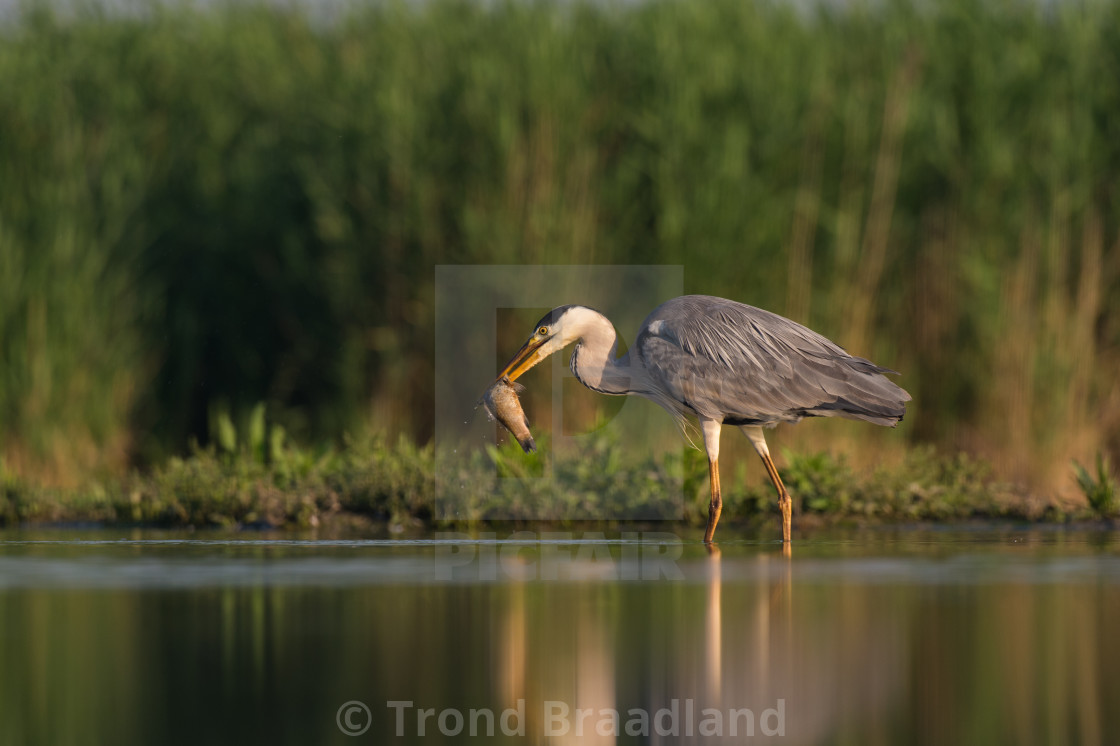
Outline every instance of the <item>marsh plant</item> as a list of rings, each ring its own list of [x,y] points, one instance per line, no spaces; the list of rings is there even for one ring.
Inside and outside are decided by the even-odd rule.
[[[453,513],[438,509],[433,447],[418,447],[408,438],[347,438],[338,447],[304,448],[286,442],[275,446],[267,459],[258,458],[250,448],[194,447],[188,456],[172,458],[150,470],[74,488],[48,488],[0,473],[0,524],[89,521],[170,526],[241,526],[376,531],[543,521],[561,527],[609,516],[608,524],[634,517],[677,520],[702,528],[707,514],[708,495],[703,452],[689,448],[659,456],[635,455],[608,433],[599,433],[562,458],[550,453],[548,437],[542,433],[539,452],[526,454],[513,442],[477,450],[459,468],[454,478],[465,487]],[[1034,519],[1042,516],[1039,506],[991,477],[988,465],[965,456],[943,457],[932,449],[916,449],[900,465],[866,472],[851,469],[844,458],[825,453],[785,456],[779,470],[794,496],[796,513],[823,521],[847,520],[881,522],[1008,517]],[[742,525],[772,521],[778,510],[772,489],[760,473],[752,480],[736,479],[725,486],[725,520]]]
[[[1074,460],[1073,467],[1077,483],[1093,511],[1101,517],[1113,517],[1120,514],[1120,496],[1117,492],[1117,481],[1112,475],[1108,459],[1101,453],[1097,453],[1095,475],[1091,473],[1079,463]]]

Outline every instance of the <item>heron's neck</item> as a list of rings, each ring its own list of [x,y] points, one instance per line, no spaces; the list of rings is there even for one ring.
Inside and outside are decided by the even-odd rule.
[[[579,381],[589,388],[602,393],[621,395],[629,393],[633,388],[629,366],[629,355],[617,358],[617,333],[610,321],[597,312],[590,312],[580,323],[575,335],[578,340],[571,359],[571,369]]]

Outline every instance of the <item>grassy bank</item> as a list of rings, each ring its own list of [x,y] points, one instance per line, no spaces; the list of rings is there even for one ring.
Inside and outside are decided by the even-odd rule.
[[[377,439],[348,442],[341,447],[313,452],[284,445],[264,458],[248,449],[198,448],[187,458],[176,458],[151,471],[67,490],[44,488],[0,472],[0,525],[91,522],[107,525],[311,528],[363,531],[545,521],[557,525],[573,525],[572,515],[658,515],[702,528],[707,514],[708,489],[704,456],[693,449],[660,460],[627,461],[619,444],[602,435],[571,459],[550,463],[550,479],[540,479],[542,456],[522,454],[515,444],[479,450],[453,476],[468,489],[456,494],[453,509],[437,503],[434,450],[416,447],[404,438],[392,445]],[[940,458],[930,449],[915,450],[898,466],[859,473],[829,454],[790,457],[780,473],[794,496],[795,517],[804,525],[841,521],[874,522],[953,521],[978,518],[1056,521],[1108,518],[1119,514],[1114,484],[1091,484],[1108,491],[1109,500],[1080,505],[1017,492],[993,479],[990,466],[964,456]],[[743,466],[738,466],[736,479],[724,477],[724,523],[746,524],[774,520],[779,514],[770,484],[743,480]]]
[[[1120,461],[1120,227],[1120,3],[985,2],[773,3],[736,0],[572,3],[431,1],[356,4],[340,18],[316,21],[297,11],[241,3],[163,4],[134,13],[76,11],[55,15],[38,2],[0,28],[0,454],[21,481],[78,490],[92,479],[115,485],[137,464],[156,465],[207,435],[215,407],[243,416],[259,402],[302,443],[330,442],[367,428],[428,440],[433,422],[433,269],[440,264],[683,264],[686,291],[723,295],[787,314],[836,339],[849,350],[899,370],[915,401],[902,431],[908,442],[984,457],[999,478],[1046,493],[1070,491],[1070,459],[1089,463],[1101,451]],[[852,435],[838,449],[873,454],[880,442]],[[525,330],[500,330],[512,351]]]

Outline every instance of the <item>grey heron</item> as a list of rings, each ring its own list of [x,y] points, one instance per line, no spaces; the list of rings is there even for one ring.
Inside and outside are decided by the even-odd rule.
[[[765,310],[718,297],[691,295],[668,300],[653,310],[641,325],[629,351],[619,357],[617,330],[602,313],[581,305],[560,306],[540,319],[529,338],[498,375],[512,381],[555,352],[576,343],[569,365],[577,379],[590,390],[611,395],[635,395],[650,399],[668,411],[683,426],[689,415],[698,420],[709,463],[711,498],[704,542],[711,544],[722,508],[718,460],[721,428],[725,424],[739,427],[759,454],[778,494],[783,521],[783,542],[790,542],[792,502],[768,451],[763,428],[816,416],[839,416],[893,427],[903,418],[910,395],[883,375],[895,372],[849,354],[827,338],[791,320]]]

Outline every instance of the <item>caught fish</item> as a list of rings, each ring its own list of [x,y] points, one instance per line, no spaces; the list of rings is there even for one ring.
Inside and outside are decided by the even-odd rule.
[[[499,421],[516,439],[526,453],[536,451],[536,446],[528,426],[528,422],[517,395],[524,387],[511,381],[506,377],[502,377],[483,395],[482,401],[491,419]]]

